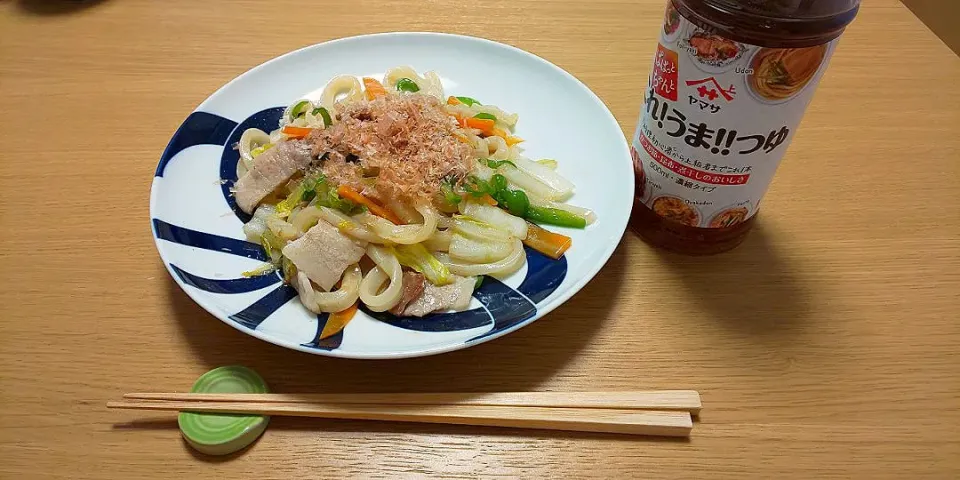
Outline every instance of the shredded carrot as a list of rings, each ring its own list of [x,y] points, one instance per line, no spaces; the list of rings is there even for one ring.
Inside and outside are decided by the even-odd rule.
[[[493,135],[495,121],[490,119],[485,119],[475,118],[471,117],[471,118],[464,119],[467,127],[476,129],[480,130],[485,136],[489,136]]]
[[[456,113],[450,113],[450,115],[454,117],[457,121],[458,125],[462,128],[467,128],[467,126],[465,118],[460,115]]]
[[[382,84],[378,81],[372,78],[367,77],[363,77],[363,82],[365,89],[366,99],[371,100],[381,96],[385,96],[387,92]]]
[[[512,146],[520,143],[524,141],[522,138],[510,135],[509,133],[502,129],[498,128],[493,128],[493,135],[503,138],[508,146]]]
[[[305,137],[310,134],[314,130],[311,128],[291,126],[286,126],[282,129],[282,133],[286,135],[291,138],[300,139]]]
[[[317,340],[321,340],[327,338],[336,334],[343,330],[348,323],[353,319],[358,309],[359,302],[355,302],[353,305],[342,311],[330,314]]]
[[[498,203],[492,196],[488,194],[484,194],[480,199],[482,201],[492,206],[494,206],[498,205]]]
[[[337,191],[338,195],[353,202],[367,207],[369,211],[375,215],[379,216],[399,225],[404,223],[395,213],[371,200],[347,185],[341,185]]]
[[[523,243],[528,246],[554,259],[558,259],[569,249],[572,244],[572,239],[564,235],[548,231],[532,223],[527,222],[528,226],[527,236]]]
[[[450,96],[449,98],[448,96],[447,103],[449,105],[457,105],[462,103],[456,97],[452,96]]]

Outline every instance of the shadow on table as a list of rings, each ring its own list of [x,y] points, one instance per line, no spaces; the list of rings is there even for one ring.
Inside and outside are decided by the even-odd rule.
[[[160,419],[144,419],[121,423],[115,423],[110,427],[114,430],[166,430],[179,428],[178,421],[177,419],[164,418]]]
[[[168,294],[184,340],[209,368],[232,364],[243,364],[256,370],[265,378],[273,391],[288,393],[305,392],[353,393],[362,392],[458,392],[527,391],[548,380],[568,363],[588,344],[607,318],[611,307],[610,297],[617,296],[625,270],[625,255],[621,248],[616,251],[605,268],[579,294],[547,316],[507,336],[463,350],[422,358],[368,361],[323,357],[285,349],[243,334],[214,318],[191,300],[171,279],[168,283]]]
[[[696,257],[680,255],[658,250],[662,263],[681,279],[686,291],[681,293],[690,301],[700,303],[714,320],[729,328],[758,338],[775,339],[788,337],[790,332],[805,326],[809,311],[809,294],[803,287],[791,262],[771,239],[771,226],[760,219],[744,243],[732,251],[717,255]]]
[[[16,4],[21,12],[37,15],[60,15],[78,12],[105,2],[107,0],[16,0]]]
[[[196,460],[212,464],[218,464],[232,461],[245,455],[254,449],[259,442],[263,439],[263,434],[249,445],[235,452],[225,455],[209,455],[201,452],[193,448],[186,440],[181,437],[181,443],[183,448]],[[276,419],[271,419],[272,424]]]
[[[319,439],[326,434],[346,433],[375,435],[379,433],[388,433],[392,435],[489,435],[504,438],[533,439],[565,439],[619,441],[635,443],[639,437],[646,443],[690,443],[690,437],[642,437],[620,434],[532,429],[501,428],[495,427],[399,422],[387,422],[314,418],[304,417],[278,417],[271,417],[268,430],[251,444],[236,452],[221,456],[207,455],[196,450],[181,438],[182,447],[196,460],[213,464],[226,463],[242,457],[255,448],[263,439],[278,431],[297,431],[314,432]],[[132,422],[131,424],[115,425],[114,428],[171,429],[178,428],[176,421],[153,422]]]

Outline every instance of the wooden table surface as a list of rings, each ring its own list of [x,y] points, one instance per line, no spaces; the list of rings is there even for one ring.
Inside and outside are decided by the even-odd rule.
[[[663,9],[662,0],[494,1],[468,7],[452,0],[372,2],[105,0],[98,2],[0,1],[0,196],[3,271],[0,326],[0,478],[419,478],[429,474],[457,478],[851,478],[960,478],[960,103],[960,60],[895,0],[869,0],[847,32],[776,178],[755,231],[739,250],[710,258],[687,258],[655,251],[629,233],[609,263],[583,291],[548,317],[512,335],[468,350],[423,359],[371,362],[332,359],[284,350],[242,334],[205,313],[172,283],[155,252],[148,221],[148,193],[159,154],[184,117],[213,90],[256,64],[299,47],[339,37],[392,30],[452,32],[487,37],[534,52],[578,76],[606,102],[627,134],[633,131]],[[706,408],[689,441],[650,440],[607,435],[275,418],[256,446],[226,459],[196,455],[180,439],[173,416],[107,411],[103,404],[127,391],[183,391],[204,371],[224,364],[245,364],[259,371],[277,392],[573,391],[686,388],[700,390]]]

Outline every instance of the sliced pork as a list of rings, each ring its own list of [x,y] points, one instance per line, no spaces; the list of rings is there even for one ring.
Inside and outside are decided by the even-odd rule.
[[[399,303],[390,309],[390,313],[397,315],[401,315],[404,311],[408,304],[420,297],[424,291],[426,283],[424,275],[416,272],[404,272],[402,282],[402,295]]]
[[[252,213],[260,201],[282,184],[290,179],[296,172],[309,166],[312,160],[311,147],[306,142],[294,140],[279,143],[258,156],[254,160],[253,167],[238,180],[235,185],[235,195],[238,206],[246,213]]]
[[[403,312],[404,316],[423,316],[432,312],[450,310],[465,310],[469,305],[476,279],[469,277],[455,277],[453,283],[442,286],[437,286],[427,282],[421,295],[407,305]]]
[[[299,271],[303,272],[314,282],[326,291],[330,291],[341,278],[347,267],[358,262],[365,254],[365,248],[341,233],[337,228],[320,219],[318,224],[310,229],[298,239],[286,245],[282,251],[283,255],[292,261]]]

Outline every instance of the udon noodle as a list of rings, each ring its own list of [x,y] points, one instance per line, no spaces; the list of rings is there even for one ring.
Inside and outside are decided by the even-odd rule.
[[[244,275],[269,274],[279,269],[286,281],[299,292],[301,303],[311,312],[343,312],[361,303],[371,311],[418,316],[437,311],[465,309],[484,275],[507,276],[521,268],[526,261],[525,245],[556,258],[572,245],[569,237],[541,229],[540,224],[582,229],[597,218],[592,211],[565,203],[574,193],[574,184],[557,173],[555,160],[534,161],[522,155],[521,139],[512,134],[519,116],[468,97],[446,96],[439,76],[432,71],[421,75],[408,66],[388,70],[381,81],[344,75],[331,79],[317,100],[298,100],[286,108],[275,131],[245,130],[237,146],[240,158],[234,192],[238,206],[253,216],[243,229],[248,239],[262,245],[272,262]]]

